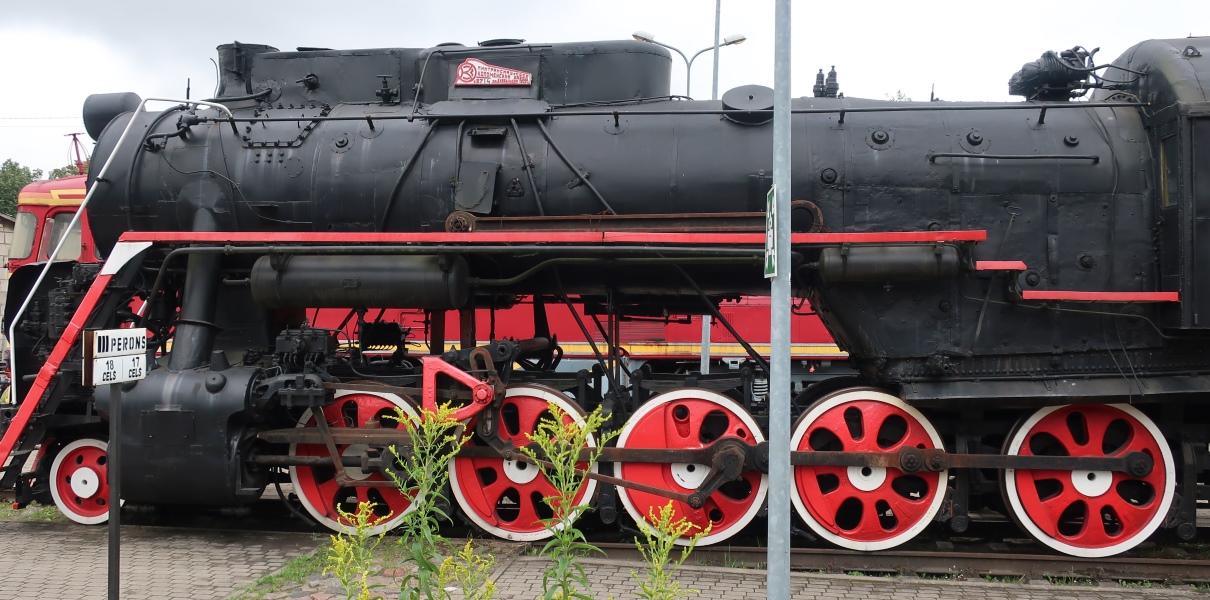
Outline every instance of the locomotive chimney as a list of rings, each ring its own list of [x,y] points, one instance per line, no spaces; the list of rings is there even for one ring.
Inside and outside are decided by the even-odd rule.
[[[253,55],[268,52],[278,52],[277,48],[260,44],[244,44],[237,41],[230,44],[218,45],[219,85],[216,97],[220,98],[224,96],[238,96],[252,93],[250,73],[251,69],[251,60]]]
[[[825,77],[822,69],[820,69],[816,76],[816,80],[813,89],[813,97],[824,97],[826,93],[825,81]]]

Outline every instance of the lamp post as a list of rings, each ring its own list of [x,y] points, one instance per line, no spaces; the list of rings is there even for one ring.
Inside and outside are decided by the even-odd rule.
[[[670,45],[655,40],[651,34],[642,31],[638,31],[631,35],[635,40],[651,43],[666,48],[675,52],[685,61],[687,70],[686,75],[686,96],[690,96],[690,86],[692,65],[695,59],[702,54],[725,46],[736,45],[740,44],[746,41],[746,36],[740,34],[736,34],[725,37],[722,42],[705,48],[688,57],[680,50]],[[715,75],[717,78],[717,71]]]
[[[714,59],[711,100],[718,100],[718,51],[721,46],[738,45],[747,40],[743,34],[735,34],[725,37],[720,44],[719,35],[721,16],[721,0],[716,0],[716,6],[714,44],[695,53],[692,58],[686,58],[685,54],[675,47],[656,41],[652,35],[642,31],[635,32],[632,37],[637,40],[655,44],[669,49],[680,55],[686,64],[686,96],[690,96],[690,88],[692,63],[698,56],[707,51],[713,51]],[[710,315],[702,315],[702,322],[701,356],[700,369],[700,374],[709,374],[711,357],[710,340],[712,319]]]

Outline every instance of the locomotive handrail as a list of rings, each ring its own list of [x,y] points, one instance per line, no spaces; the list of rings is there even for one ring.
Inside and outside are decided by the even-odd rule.
[[[63,235],[58,241],[21,305],[14,315],[8,332],[9,348],[9,369],[13,376],[11,385],[16,387],[18,381],[16,355],[13,335],[20,321],[41,284],[42,284],[60,251],[71,236]],[[133,114],[94,180],[98,183],[102,182],[112,162],[136,122]],[[225,112],[230,119],[233,115],[228,108],[218,103],[200,100],[184,100],[168,98],[147,98],[142,100],[135,112],[142,112],[148,102],[173,102],[181,104],[205,105]],[[98,186],[94,184],[88,191],[73,215],[65,231],[70,231],[78,225],[79,221]],[[22,402],[30,400],[27,398],[21,398]]]
[[[936,162],[936,158],[967,158],[997,160],[1042,160],[1046,159],[1063,160],[1091,160],[1093,164],[1099,164],[1100,156],[1093,155],[1036,154],[1013,155],[1005,154],[984,154],[953,152],[942,152],[938,153],[928,153],[928,162]]]
[[[539,112],[459,113],[447,113],[438,115],[425,113],[402,113],[395,115],[374,114],[374,120],[413,120],[417,118],[437,120],[453,120],[495,118],[536,119],[554,116],[628,116],[707,115],[733,116],[752,115],[771,115],[773,110],[702,109],[624,110],[554,110]],[[1009,110],[1038,110],[1043,107],[1050,109],[1147,107],[1151,104],[1143,102],[1125,101],[1120,102],[994,103],[947,105],[932,103],[904,106],[846,106],[831,108],[803,108],[791,109],[791,114],[841,114],[907,112]],[[201,117],[201,122],[296,122],[302,120],[318,122],[323,121],[365,121],[365,115],[359,116],[271,117]]]

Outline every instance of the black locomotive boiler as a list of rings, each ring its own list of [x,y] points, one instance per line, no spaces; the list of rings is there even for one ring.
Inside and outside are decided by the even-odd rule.
[[[1001,510],[1047,547],[1083,557],[1128,551],[1162,527],[1192,539],[1210,433],[1204,402],[1210,387],[1210,282],[1202,275],[1210,210],[1210,101],[1210,38],[1142,42],[1108,66],[1081,47],[1044,55],[1011,78],[1019,103],[887,102],[838,97],[834,78],[792,103],[793,285],[797,298],[810,301],[860,374],[797,387],[791,415],[769,415],[764,356],[722,375],[630,370],[618,352],[625,322],[714,313],[729,298],[769,293],[761,268],[764,199],[771,183],[771,89],[745,85],[712,102],[670,96],[668,53],[642,42],[527,44],[516,39],[419,49],[281,51],[264,45],[221,45],[219,107],[186,103],[148,113],[132,93],[92,96],[84,118],[98,144],[88,217],[106,266],[57,265],[15,330],[19,406],[4,411],[2,486],[17,486],[22,502],[50,494],[67,515],[83,523],[105,520],[104,444],[121,443],[123,498],[142,504],[239,505],[288,477],[306,512],[329,528],[342,527],[337,510],[373,499],[393,527],[410,504],[390,481],[382,450],[400,435],[382,416],[450,399],[476,433],[451,466],[451,491],[461,519],[514,541],[541,539],[547,481],[514,453],[553,402],[574,415],[600,406],[619,435],[583,491],[604,522],[641,518],[672,500],[679,514],[712,529],[703,543],[726,541],[759,515],[766,491],[764,428],[770,419],[792,418],[793,505],[810,532],[848,549],[877,550],[907,542],[935,521],[964,532],[975,510]],[[157,367],[138,383],[92,388],[79,385],[81,329],[148,326]],[[577,303],[593,318],[578,325],[601,341],[596,368],[573,373],[558,370],[559,346],[543,315]],[[502,339],[474,327],[474,310],[507,306],[521,295],[534,297],[536,331],[529,340]],[[409,350],[410,333],[384,315],[393,307],[428,311],[427,340],[443,340],[446,311],[461,311],[462,349]],[[103,424],[118,393],[125,430],[120,440],[105,440]],[[348,310],[337,330],[314,327],[316,309]],[[20,469],[40,442],[45,450],[32,473]],[[33,278],[18,272],[12,288],[28,292]]]

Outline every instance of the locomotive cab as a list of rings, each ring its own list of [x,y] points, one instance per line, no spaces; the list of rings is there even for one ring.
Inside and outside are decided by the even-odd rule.
[[[1153,188],[1156,240],[1159,250],[1159,276],[1163,290],[1181,290],[1181,303],[1164,310],[1162,323],[1165,327],[1183,330],[1205,330],[1210,328],[1210,279],[1204,276],[1210,269],[1210,94],[1206,86],[1197,84],[1210,78],[1210,59],[1202,53],[1210,48],[1201,38],[1144,41],[1126,53],[1121,61],[1107,71],[1106,78],[1133,82],[1129,91],[1151,107],[1149,137],[1152,147],[1152,161],[1155,166]],[[1114,97],[1115,91],[1098,92],[1098,97]]]

